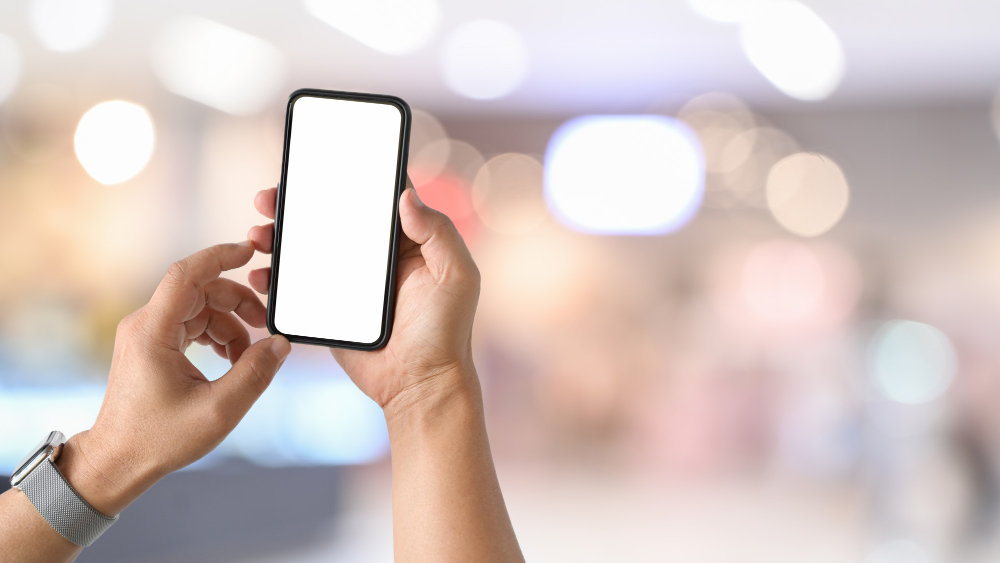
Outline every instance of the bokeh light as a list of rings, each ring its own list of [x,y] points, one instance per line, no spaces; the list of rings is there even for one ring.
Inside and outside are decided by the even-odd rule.
[[[815,252],[804,244],[783,240],[775,240],[760,244],[747,255],[742,274],[742,294],[751,312],[760,319],[771,324],[786,324],[801,321],[817,311],[826,290],[823,269]]]
[[[825,233],[840,221],[848,206],[850,197],[848,184],[839,166],[829,158],[815,153],[797,153],[781,160],[772,167],[767,178],[767,203],[775,219],[790,232],[803,236],[812,237]]]
[[[448,157],[445,172],[458,178],[467,186],[471,186],[476,176],[486,161],[478,149],[469,143],[453,139],[439,140],[435,143],[447,143],[447,151]]]
[[[461,25],[450,34],[444,46],[441,65],[445,82],[450,89],[464,97],[481,100],[501,98],[515,91],[527,76],[529,65],[529,55],[527,47],[521,35],[509,25],[494,20],[475,20]]]
[[[101,103],[88,110],[80,120],[74,138],[75,152],[80,163],[90,176],[104,184],[114,184],[124,182],[139,173],[148,163],[154,147],[154,125],[145,109],[135,104],[116,100]]]
[[[153,69],[166,88],[172,92],[228,113],[242,115],[258,113],[285,88],[286,69],[284,55],[268,42],[246,33],[201,17],[183,16],[166,24],[154,40],[151,54]]]
[[[17,44],[13,39],[6,35],[0,33],[0,105],[13,93],[20,81],[22,70],[22,63],[20,50]]]
[[[530,231],[539,225],[547,215],[543,192],[543,166],[539,161],[528,155],[513,153],[506,153],[490,159],[480,170],[475,179],[472,191],[474,207],[482,223],[493,231],[503,234],[522,234]]]
[[[477,233],[477,224],[468,183],[460,177],[445,171],[430,181],[415,187],[420,198],[426,205],[447,215],[454,223],[458,231],[468,244],[473,244]]]
[[[651,235],[668,233],[685,225],[699,209],[704,188],[704,160],[698,139],[683,122],[662,116],[638,115],[634,116],[587,116],[574,119],[562,125],[550,139],[545,158],[545,195],[551,211],[564,224],[580,231],[600,234]]]
[[[798,150],[798,145],[789,134],[767,124],[763,118],[754,114],[741,100],[730,94],[713,92],[692,98],[678,113],[678,117],[693,129],[701,142],[706,162],[705,206],[726,209],[742,207],[766,208],[765,185],[768,172],[778,160]]]
[[[841,82],[845,68],[845,57],[840,41],[832,29],[810,8],[794,0],[776,0],[764,4],[752,12],[741,22],[741,42],[743,49],[753,65],[776,87],[789,96],[803,100],[821,100],[831,95]]]
[[[869,372],[875,387],[888,399],[902,403],[911,404],[925,403],[942,395],[952,383],[957,370],[957,358],[952,344],[946,335],[933,326],[913,321],[896,320],[885,323],[872,338],[869,349]]]
[[[877,545],[868,555],[865,559],[864,563],[934,563],[934,560],[928,552],[916,544],[912,542],[904,540],[894,540]]]
[[[95,43],[106,31],[111,20],[113,9],[111,0],[32,0],[28,7],[28,16],[33,31],[46,48],[53,51],[64,52],[78,51]]]
[[[431,180],[443,171],[449,160],[451,144],[449,143],[445,129],[437,119],[428,112],[417,109],[412,109],[412,116],[408,165],[408,174],[413,184],[419,186]]]
[[[306,10],[318,19],[376,51],[392,55],[403,55],[416,51],[430,40],[440,25],[442,10],[437,0],[302,0]]]
[[[736,23],[744,19],[754,10],[772,0],[686,0],[692,9],[700,15],[710,20],[722,23]]]

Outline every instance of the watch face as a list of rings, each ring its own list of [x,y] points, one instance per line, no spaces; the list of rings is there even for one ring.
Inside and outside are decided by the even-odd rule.
[[[11,478],[12,485],[15,485],[19,482],[46,457],[52,449],[61,446],[65,441],[65,437],[60,431],[53,431],[25,456],[19,463]]]

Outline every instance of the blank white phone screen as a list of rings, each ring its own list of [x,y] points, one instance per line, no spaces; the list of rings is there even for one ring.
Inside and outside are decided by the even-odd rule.
[[[284,205],[274,312],[274,327],[284,334],[371,344],[381,336],[393,219],[393,209],[402,120],[401,110],[390,104],[300,96],[293,104],[284,193]]]

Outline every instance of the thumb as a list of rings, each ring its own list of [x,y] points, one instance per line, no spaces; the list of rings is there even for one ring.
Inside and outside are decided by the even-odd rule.
[[[404,234],[421,246],[421,252],[429,269],[439,281],[447,274],[461,274],[476,271],[474,262],[464,241],[451,220],[446,215],[427,206],[420,200],[414,188],[410,187],[403,192],[400,203],[400,221]]]
[[[279,335],[275,335],[268,338],[260,340],[246,350],[239,359],[224,376],[212,383],[226,411],[234,416],[238,422],[267,388],[278,370],[291,351],[291,345],[287,339]]]

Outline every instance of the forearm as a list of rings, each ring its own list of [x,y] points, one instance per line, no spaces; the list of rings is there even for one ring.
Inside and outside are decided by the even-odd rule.
[[[0,541],[0,563],[59,563],[73,561],[82,549],[68,541],[56,532],[42,517],[24,494],[15,488],[0,494]]]
[[[394,545],[396,561],[402,563],[421,561],[448,562],[454,561],[509,562],[523,560],[501,493],[487,438],[480,387],[473,368],[469,369],[445,389],[392,406],[387,415],[392,450]]]

